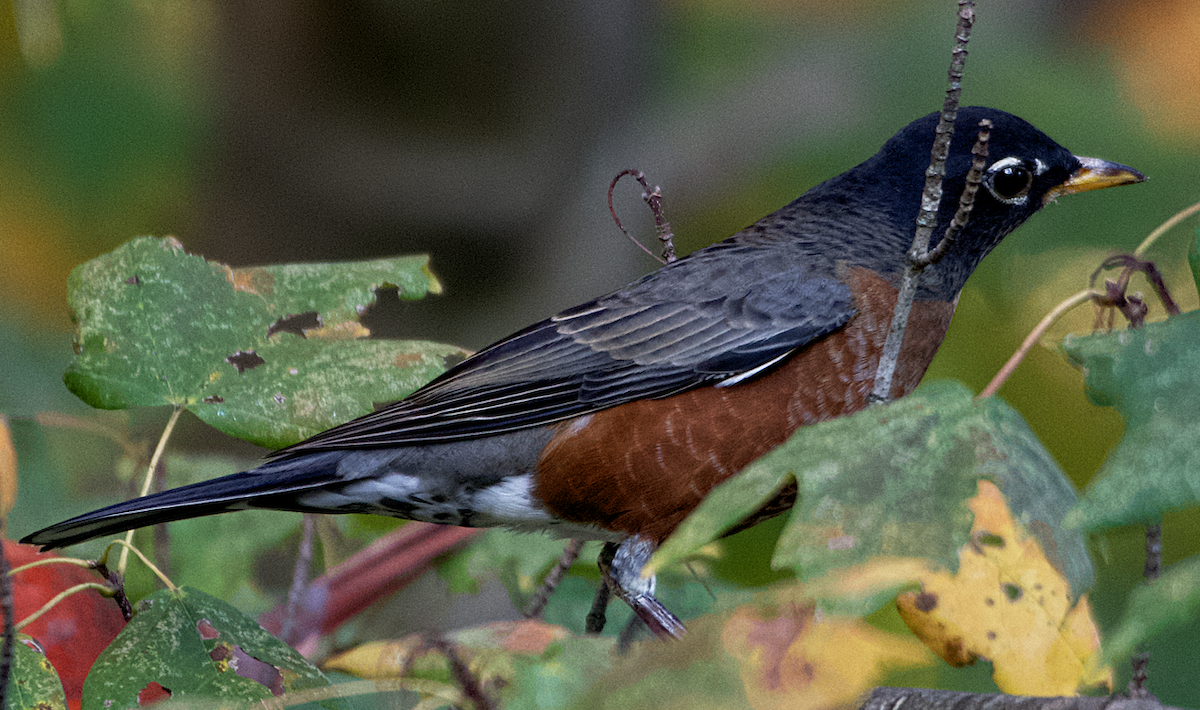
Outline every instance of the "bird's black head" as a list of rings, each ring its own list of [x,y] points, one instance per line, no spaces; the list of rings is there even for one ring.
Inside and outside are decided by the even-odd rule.
[[[1061,195],[1145,180],[1143,175],[1123,165],[1074,155],[1023,119],[996,109],[968,106],[959,110],[946,164],[938,224],[933,233],[931,247],[940,241],[957,208],[972,161],[971,151],[978,138],[981,118],[992,121],[984,176],[967,223],[944,260],[926,271],[922,279],[922,292],[945,299],[956,294],[979,262],[1006,236],[1047,203]],[[939,114],[933,113],[909,124],[884,144],[878,153],[854,169],[813,189],[802,199],[828,208],[830,200],[858,203],[854,208],[878,215],[880,228],[858,238],[871,240],[876,248],[865,251],[869,266],[882,273],[897,274],[904,266],[904,253],[911,244]]]

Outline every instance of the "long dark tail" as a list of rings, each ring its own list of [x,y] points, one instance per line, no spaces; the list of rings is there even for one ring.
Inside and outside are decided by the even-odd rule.
[[[321,488],[335,481],[336,464],[341,454],[330,452],[271,462],[260,468],[190,485],[127,501],[81,515],[45,528],[22,538],[21,543],[42,545],[43,551],[68,546],[98,537],[115,535],[128,530],[156,524],[250,508],[261,508],[283,510],[303,510],[296,502],[296,494]]]

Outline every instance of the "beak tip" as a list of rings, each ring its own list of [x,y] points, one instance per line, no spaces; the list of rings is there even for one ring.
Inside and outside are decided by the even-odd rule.
[[[1083,180],[1103,181],[1106,186],[1121,184],[1132,184],[1146,181],[1148,178],[1141,172],[1128,166],[1118,163],[1090,157],[1076,156],[1082,167],[1072,175],[1072,181]]]
[[[1066,182],[1052,189],[1046,194],[1043,204],[1053,201],[1060,196],[1121,185],[1140,183],[1148,179],[1143,173],[1127,166],[1117,163],[1100,159],[1081,156],[1075,156],[1081,166],[1074,171]]]

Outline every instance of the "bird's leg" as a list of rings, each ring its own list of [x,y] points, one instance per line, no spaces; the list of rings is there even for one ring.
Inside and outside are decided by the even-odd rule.
[[[607,570],[611,567],[612,561],[618,546],[614,543],[605,543],[598,557],[598,565],[601,571],[601,580],[595,595],[592,607],[586,618],[585,632],[591,634],[598,634],[602,632],[606,624],[606,615],[607,607],[612,595],[612,587],[609,582]]]
[[[655,577],[642,578],[641,571],[655,549],[654,542],[637,535],[627,538],[619,545],[607,544],[601,554],[599,560],[602,577],[611,591],[627,603],[656,637],[681,639],[686,631],[682,623],[654,597]]]

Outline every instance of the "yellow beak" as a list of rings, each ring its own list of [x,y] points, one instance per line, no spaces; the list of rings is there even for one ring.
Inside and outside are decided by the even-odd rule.
[[[1143,174],[1127,166],[1095,158],[1076,156],[1082,165],[1070,177],[1067,181],[1049,190],[1043,198],[1043,205],[1055,200],[1060,196],[1121,185],[1141,182],[1147,179]]]

